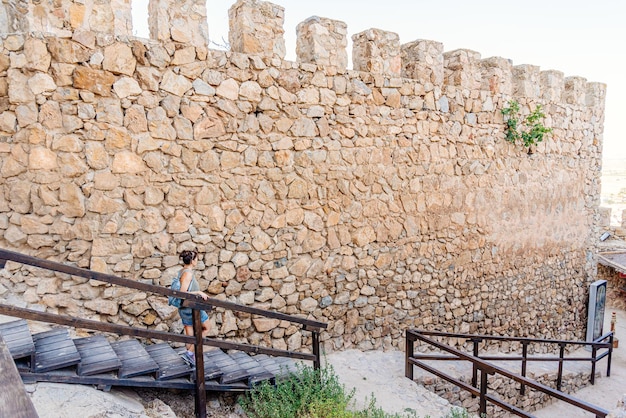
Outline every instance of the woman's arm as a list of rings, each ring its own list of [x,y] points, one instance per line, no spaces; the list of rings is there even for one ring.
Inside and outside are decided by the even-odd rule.
[[[181,286],[180,290],[184,292],[188,292],[188,289],[191,283],[192,275],[192,274],[189,270],[185,270],[182,274],[180,280]]]

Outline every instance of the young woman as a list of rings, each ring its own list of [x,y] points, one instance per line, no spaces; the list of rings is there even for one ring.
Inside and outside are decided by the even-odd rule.
[[[201,291],[198,283],[195,278],[193,270],[197,264],[198,260],[196,251],[185,250],[181,252],[180,257],[184,267],[179,271],[178,275],[181,285],[181,291],[198,295],[207,301],[208,295]],[[192,309],[181,307],[179,313],[184,327],[185,335],[194,336],[192,314]],[[183,353],[183,357],[186,361],[195,366],[194,344],[186,344],[187,351]],[[208,333],[210,326],[207,313],[202,309],[200,312],[202,327],[202,336],[205,337]]]

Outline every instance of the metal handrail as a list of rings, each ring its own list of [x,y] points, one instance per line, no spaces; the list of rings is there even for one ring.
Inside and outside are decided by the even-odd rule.
[[[559,364],[559,377],[557,381],[559,387],[561,381],[564,348],[567,344],[592,346],[592,357],[584,360],[592,362],[592,385],[595,372],[595,364],[603,358],[608,356],[607,376],[610,376],[610,370],[613,336],[612,332],[604,335],[593,342],[582,342],[555,340],[523,339],[523,354],[522,375],[516,374],[486,361],[483,357],[477,355],[477,344],[483,339],[505,340],[509,337],[463,334],[457,334],[418,330],[406,330],[406,353],[405,376],[413,381],[413,365],[417,366],[469,392],[474,396],[479,396],[479,414],[486,414],[487,401],[519,416],[528,417],[532,416],[519,408],[502,401],[496,397],[487,393],[488,376],[498,374],[520,383],[521,387],[520,391],[523,396],[525,385],[548,395],[595,414],[596,418],[603,418],[608,414],[607,410],[591,404],[532,380],[525,377],[526,361],[539,361],[535,358],[526,357],[526,349],[529,342],[538,343],[545,342],[556,343],[560,345],[560,357],[555,359]],[[440,360],[463,360],[472,362],[473,374],[471,386],[424,363],[419,359]],[[474,349],[471,355],[428,337],[435,336],[462,338],[474,341]],[[414,343],[418,340],[446,352],[451,355],[415,355]],[[513,358],[488,356],[491,360],[509,360]],[[597,355],[597,349],[608,348],[607,352]],[[481,382],[477,384],[477,373],[480,372]],[[609,343],[603,342],[608,338]]]
[[[152,338],[161,340],[194,344],[196,356],[195,379],[195,417],[206,418],[206,396],[203,349],[204,345],[253,353],[294,358],[313,361],[314,369],[321,369],[320,330],[327,328],[327,324],[322,322],[258,308],[251,307],[213,298],[203,300],[200,296],[185,292],[176,291],[166,287],[153,285],[98,272],[2,249],[0,249],[0,269],[5,267],[7,261],[33,266],[47,270],[99,281],[165,296],[173,296],[182,299],[183,306],[192,308],[194,336],[190,336],[158,331],[139,329],[128,326],[105,323],[26,309],[0,303],[0,314],[75,327],[146,338]],[[214,306],[299,324],[306,330],[312,332],[312,354],[283,350],[230,342],[211,338],[203,338],[200,310],[210,310]]]

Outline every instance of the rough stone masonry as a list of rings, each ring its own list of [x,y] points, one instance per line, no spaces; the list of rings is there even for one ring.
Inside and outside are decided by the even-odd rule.
[[[213,297],[326,321],[330,324],[321,337],[327,349],[401,347],[408,326],[449,331],[584,339],[586,290],[596,276],[596,245],[605,85],[497,57],[483,59],[477,51],[465,50],[444,51],[441,43],[424,39],[402,44],[395,33],[373,28],[353,35],[352,69],[347,69],[347,25],[342,22],[314,16],[298,25],[297,62],[284,61],[283,8],[267,2],[240,0],[230,8],[230,52],[209,49],[205,4],[199,0],[151,0],[149,10],[150,39],[133,38],[129,1],[86,1],[28,2],[9,0],[0,5],[0,241],[1,247],[154,284],[169,285],[178,267],[178,252],[192,248],[200,251],[199,280]],[[10,264],[0,272],[0,299],[15,304],[74,316],[164,330],[179,328],[177,314],[163,298]],[[306,349],[310,335],[279,321],[219,312],[212,316],[214,334],[279,348]],[[514,98],[526,113],[542,104],[552,135],[531,151],[504,141],[503,109]]]

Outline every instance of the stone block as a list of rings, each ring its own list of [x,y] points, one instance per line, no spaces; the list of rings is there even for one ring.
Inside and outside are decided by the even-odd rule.
[[[401,76],[402,70],[402,63],[401,52],[398,34],[391,32],[378,29],[368,29],[368,30],[352,35],[353,45],[353,68],[358,71],[369,72],[375,74],[381,74],[393,77]]]
[[[348,60],[346,49],[347,45],[347,25],[343,22],[317,16],[313,16],[302,22],[296,28],[297,37],[296,46],[296,53],[298,61],[304,63],[313,63],[325,67],[335,67],[338,71],[343,72],[347,68]]]

